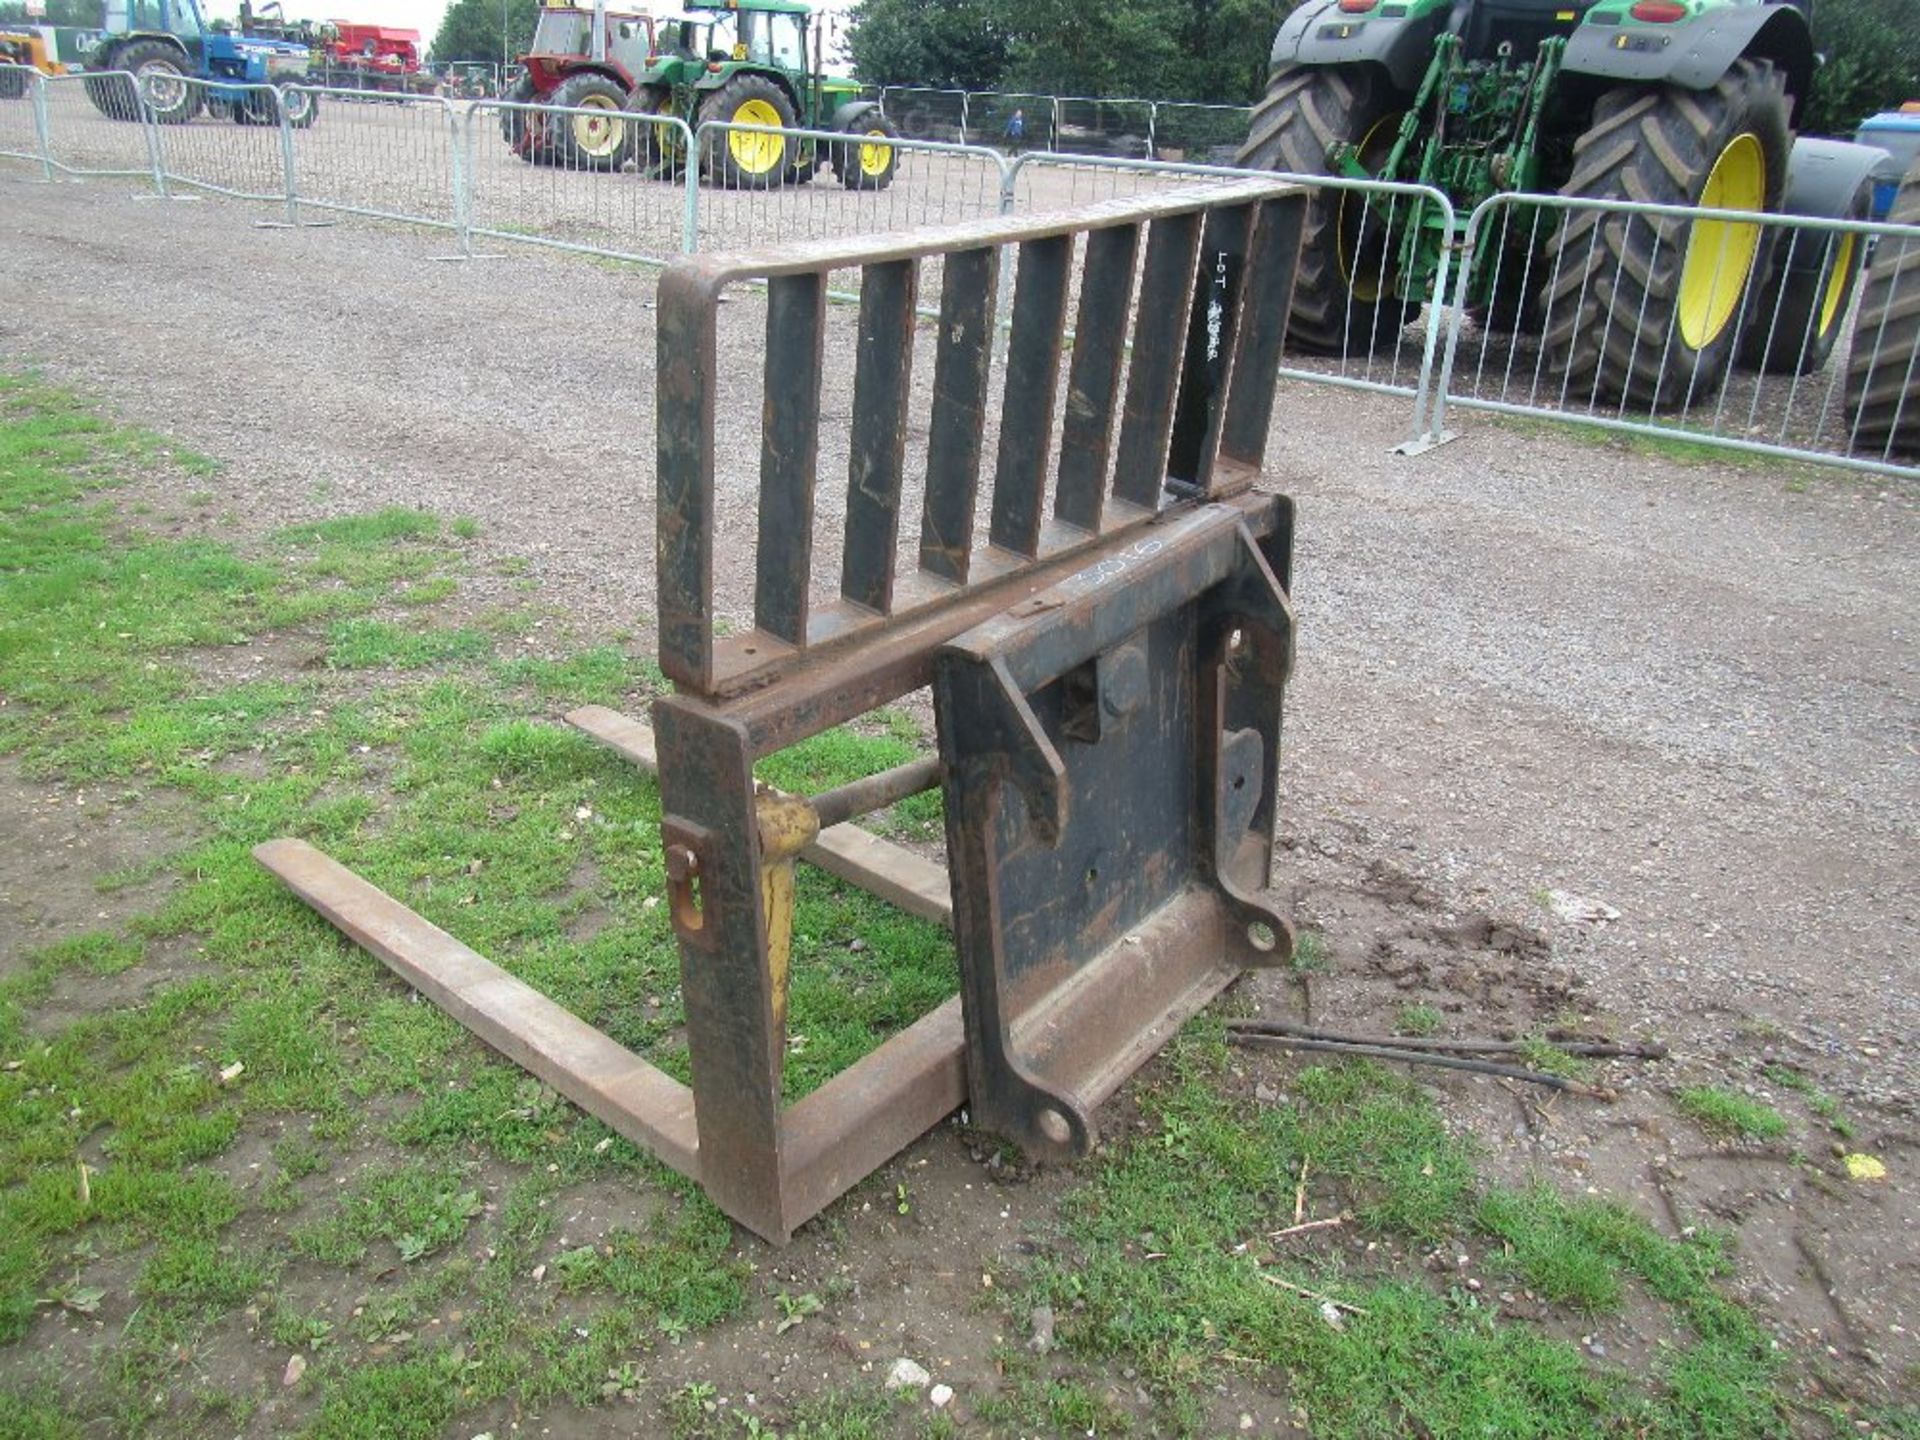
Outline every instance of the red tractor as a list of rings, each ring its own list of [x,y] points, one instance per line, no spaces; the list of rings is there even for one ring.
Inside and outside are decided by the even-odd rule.
[[[589,170],[616,169],[628,152],[628,124],[622,113],[655,52],[654,20],[647,13],[607,9],[606,0],[596,0],[591,10],[563,4],[541,8],[530,52],[520,59],[524,72],[504,97],[509,102],[587,110],[605,114],[549,115],[539,111],[508,108],[501,112],[502,134],[510,149],[531,163]]]

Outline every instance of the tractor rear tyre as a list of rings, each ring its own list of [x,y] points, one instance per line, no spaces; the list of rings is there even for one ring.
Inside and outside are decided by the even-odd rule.
[[[549,146],[555,163],[568,170],[599,171],[618,170],[631,154],[634,126],[625,116],[629,103],[628,93],[619,83],[604,75],[591,71],[571,74],[554,90],[548,103],[556,107],[585,110],[592,113],[547,116]]]
[[[544,117],[534,111],[506,108],[499,113],[502,138],[510,151],[529,163],[540,163],[545,137]],[[524,73],[502,97],[509,104],[530,105],[538,100],[532,76]]]
[[[796,159],[797,143],[788,136],[735,131],[709,131],[705,149],[706,168],[725,188],[764,189],[785,183]],[[721,86],[701,105],[700,118],[704,121],[793,129],[795,117],[791,102],[781,88],[763,75],[743,71]]]
[[[633,148],[641,172],[662,179],[675,179],[683,174],[686,161],[686,140],[678,126],[641,120],[635,122]],[[639,116],[666,118],[678,115],[671,87],[646,86],[636,89],[629,103],[629,109]]]
[[[1296,349],[1323,354],[1370,353],[1378,344],[1391,349],[1410,308],[1394,294],[1393,257],[1387,220],[1359,194],[1329,189],[1317,191],[1307,207],[1287,336]],[[1240,166],[1301,174],[1333,174],[1328,151],[1339,143],[1356,146],[1362,166],[1376,170],[1391,149],[1407,99],[1389,86],[1383,73],[1368,67],[1282,67],[1276,68],[1253,115],[1248,139],[1236,159]]]
[[[1770,234],[1772,280],[1759,290],[1747,319],[1739,360],[1743,366],[1774,374],[1812,374],[1823,368],[1844,325],[1863,266],[1867,237],[1856,233],[1827,233],[1804,229],[1781,229]],[[1864,221],[1870,218],[1873,188],[1871,180],[1861,183],[1845,214],[1834,218]],[[1788,265],[1804,256],[1809,263]]]
[[[1867,275],[1851,345],[1846,377],[1847,413],[1852,431],[1854,453],[1862,457],[1920,456],[1920,242],[1881,237],[1874,262]],[[1920,164],[1908,171],[1888,218],[1895,224],[1920,224]]]
[[[899,150],[885,141],[899,137],[893,123],[875,108],[853,120],[848,133],[856,138],[834,145],[833,166],[842,185],[849,190],[876,191],[887,189],[893,181],[899,165]]]
[[[19,69],[0,70],[0,99],[20,99],[26,94],[28,78],[25,72]],[[9,65],[19,63],[9,56],[0,55],[0,63]]]
[[[1548,240],[1542,307],[1549,318],[1543,345],[1570,401],[1623,400],[1649,409],[1713,397],[1732,359],[1751,298],[1765,288],[1768,248],[1758,224],[1572,211]],[[1767,60],[1740,60],[1709,90],[1621,87],[1600,97],[1590,128],[1576,141],[1572,174],[1560,194],[1609,201],[1637,201],[1760,212],[1779,208],[1790,145],[1787,98],[1781,76]]]

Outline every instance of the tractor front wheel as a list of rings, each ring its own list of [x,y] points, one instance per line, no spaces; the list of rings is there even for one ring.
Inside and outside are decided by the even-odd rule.
[[[310,128],[316,122],[319,106],[319,97],[314,91],[297,89],[284,85],[277,90],[278,101],[290,127],[296,129]]]
[[[900,151],[887,141],[898,138],[898,133],[891,121],[874,106],[855,117],[847,127],[847,132],[852,138],[835,146],[833,158],[834,169],[842,185],[849,190],[884,190],[890,186],[898,169]]]
[[[630,103],[629,109],[642,118],[634,122],[636,133],[634,148],[642,172],[663,179],[674,179],[683,174],[686,160],[686,137],[679,126],[664,121],[679,118],[672,88],[664,86],[646,86],[636,89]]]
[[[553,92],[549,103],[558,108],[585,112],[576,114],[557,114],[546,117],[555,162],[569,170],[595,171],[616,170],[629,158],[633,127],[625,115],[630,100],[625,89],[609,77],[593,72],[580,72],[566,78]]]
[[[1548,243],[1541,307],[1549,319],[1542,344],[1571,401],[1620,400],[1643,406],[1684,405],[1716,395],[1757,293],[1764,289],[1769,252],[1759,223],[1582,210],[1569,212]],[[1559,193],[1572,197],[1761,212],[1779,208],[1789,151],[1788,102],[1781,76],[1767,60],[1740,60],[1709,90],[1622,87],[1600,97],[1591,126],[1576,142],[1572,174]]]
[[[23,69],[0,69],[0,99],[18,99],[26,94],[28,77]],[[0,65],[9,65],[20,63],[5,55],[0,55]]]
[[[187,123],[200,112],[205,97],[202,88],[190,78],[186,57],[172,46],[158,41],[143,41],[127,45],[118,53],[116,66],[133,74],[138,95],[157,123],[173,125]],[[134,115],[114,118],[138,118]]]
[[[737,130],[710,131],[705,148],[706,168],[726,188],[767,189],[785,182],[794,162],[796,142],[786,135]],[[783,90],[764,75],[742,72],[721,86],[701,107],[701,120],[731,124],[792,129],[795,122],[794,108]]]
[[[1330,188],[1317,190],[1307,206],[1287,337],[1297,349],[1323,354],[1370,353],[1377,345],[1393,345],[1409,310],[1397,293],[1396,244],[1391,211],[1362,195]],[[1273,72],[1264,97],[1254,110],[1249,135],[1236,160],[1240,166],[1307,175],[1333,174],[1330,152],[1335,146],[1352,146],[1360,166],[1375,174],[1391,150],[1407,102],[1374,67],[1280,67]]]
[[[1823,232],[1807,229],[1782,229],[1771,235],[1773,279],[1759,291],[1746,324],[1739,362],[1764,373],[1813,374],[1824,366],[1844,325],[1862,269],[1867,236],[1856,233]],[[1864,221],[1870,218],[1873,186],[1870,179],[1859,186],[1845,213],[1831,218]]]
[[[501,137],[510,151],[529,163],[539,163],[544,147],[545,134],[542,115],[536,111],[504,107],[500,112]],[[538,98],[531,74],[523,74],[502,97],[509,105],[532,105]]]
[[[1867,277],[1852,338],[1846,377],[1847,412],[1855,455],[1882,460],[1897,455],[1920,456],[1920,242],[1883,235]],[[1906,175],[1888,219],[1895,224],[1920,225],[1920,164]]]

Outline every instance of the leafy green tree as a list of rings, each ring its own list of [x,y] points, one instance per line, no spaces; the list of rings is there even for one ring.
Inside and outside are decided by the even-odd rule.
[[[529,48],[538,11],[538,0],[456,0],[448,10],[430,49],[434,62],[470,61],[499,63],[504,52],[510,59],[525,53]],[[502,44],[503,20],[506,28],[506,46]]]
[[[853,12],[848,37],[855,73],[864,83],[876,85],[913,85],[978,90],[998,89],[1006,75],[1007,38],[1001,24],[1004,0],[864,0]]]
[[[29,20],[24,0],[0,0],[0,22],[97,29],[103,24],[104,0],[47,0],[44,17]]]
[[[1912,0],[1823,0],[1814,11],[1815,44],[1828,60],[1815,75],[1810,103],[1801,110],[1800,127],[1803,133],[1850,136],[1862,119],[1910,100],[1920,100],[1920,7]]]

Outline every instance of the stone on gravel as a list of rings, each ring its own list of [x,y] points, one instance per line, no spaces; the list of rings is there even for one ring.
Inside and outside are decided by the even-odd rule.
[[[916,1361],[906,1357],[901,1357],[895,1361],[885,1380],[885,1386],[888,1390],[925,1388],[931,1381],[930,1372]]]
[[[1044,1355],[1053,1349],[1055,1334],[1055,1317],[1050,1305],[1040,1305],[1031,1312],[1030,1321],[1031,1337],[1028,1342],[1028,1349]]]
[[[929,1392],[928,1398],[932,1406],[936,1408],[943,1408],[949,1404],[954,1397],[954,1390],[948,1385],[941,1383],[933,1386]]]

